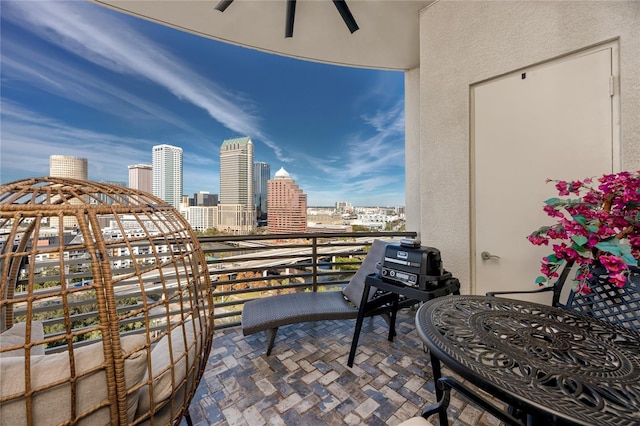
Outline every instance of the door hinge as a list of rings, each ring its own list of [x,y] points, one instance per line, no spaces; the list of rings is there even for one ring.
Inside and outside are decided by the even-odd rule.
[[[609,90],[610,96],[614,96],[614,76],[610,76],[609,81]]]

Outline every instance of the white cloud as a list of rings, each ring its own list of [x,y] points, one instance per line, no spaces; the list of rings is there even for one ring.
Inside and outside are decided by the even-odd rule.
[[[315,158],[303,155],[306,161],[320,171],[320,178],[312,176],[307,172],[299,184],[310,196],[310,201],[327,206],[326,200],[346,199],[356,204],[375,199],[381,200],[383,205],[402,205],[405,201],[398,198],[404,194],[404,175],[399,171],[404,170],[404,111],[402,102],[399,102],[387,110],[381,110],[371,117],[363,117],[363,120],[373,128],[374,133],[367,137],[356,135],[351,137],[337,157]]]
[[[245,108],[237,103],[239,98],[194,72],[169,52],[134,30],[105,9],[83,2],[74,1],[68,2],[53,1],[31,2],[3,2],[3,15],[14,23],[67,50],[82,58],[115,72],[150,81],[163,87],[178,98],[205,110],[213,118],[229,129],[243,135],[251,135],[254,139],[262,141],[273,150],[279,161],[292,161],[282,151],[260,128],[260,118],[248,112],[254,108]]]
[[[38,89],[89,107],[106,114],[113,115],[133,122],[148,121],[151,116],[159,122],[166,123],[198,135],[200,132],[169,111],[117,87],[104,80],[94,76],[77,68],[71,67],[64,62],[34,49],[26,50],[12,40],[5,40],[3,47],[2,67],[6,85],[10,81],[22,84],[26,83]]]
[[[402,107],[402,103],[398,103],[387,111],[380,111],[372,118],[364,118],[365,123],[370,124],[376,132],[372,135],[364,138],[360,135],[352,136],[343,148],[338,157],[318,158],[306,157],[306,161],[318,168],[322,173],[334,177],[338,180],[347,181],[369,175],[391,167],[404,167],[404,111]]]
[[[89,177],[93,180],[128,180],[127,165],[141,162],[149,162],[151,148],[156,142],[142,139],[128,138],[67,126],[63,123],[39,115],[7,100],[3,100],[1,106],[2,174],[1,178],[3,182],[28,177],[49,175],[49,154],[61,154],[81,157],[89,159]],[[127,164],[122,163],[129,160]]]
[[[404,105],[400,101],[391,108],[387,110],[379,110],[371,117],[364,115],[363,120],[368,124],[375,128],[379,133],[387,133],[391,132],[404,131]]]

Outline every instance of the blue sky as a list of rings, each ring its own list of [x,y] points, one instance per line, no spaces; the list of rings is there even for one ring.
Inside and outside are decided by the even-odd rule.
[[[0,181],[4,183],[27,177],[49,175],[49,154],[80,156],[89,159],[89,180],[128,181],[128,164],[151,163],[151,146],[166,143],[184,148],[184,194],[206,191],[219,193],[219,147],[225,139],[250,135],[254,144],[255,160],[270,163],[272,175],[283,166],[307,195],[310,207],[332,205],[337,201],[349,201],[355,205],[384,206],[404,205],[404,75],[400,72],[357,69],[302,61],[217,42],[125,15],[84,1],[0,1],[1,58]]]

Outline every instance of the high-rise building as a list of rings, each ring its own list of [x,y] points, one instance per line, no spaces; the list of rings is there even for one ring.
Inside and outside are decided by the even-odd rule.
[[[223,141],[220,150],[220,177],[219,222],[220,229],[228,232],[247,233],[256,229],[256,214],[254,206],[253,163],[253,144],[250,137],[243,137]]]
[[[62,177],[79,179],[84,180],[88,180],[88,160],[85,158],[62,155],[50,155],[50,168],[49,175],[52,177]]]
[[[150,193],[152,193],[153,189],[153,181],[152,164],[136,164],[128,166],[129,174],[129,182],[128,186],[130,188]]]
[[[182,212],[192,228],[196,231],[206,231],[213,228],[218,228],[218,206],[189,206]]]
[[[211,194],[205,191],[201,191],[198,193],[194,193],[193,200],[193,206],[214,206],[218,205],[218,194]]]
[[[253,144],[249,136],[240,138],[225,140],[220,149],[220,204],[234,204],[253,205],[254,201],[253,182]]]
[[[50,165],[49,176],[54,177],[71,178],[84,180],[88,180],[88,160],[85,158],[63,155],[50,155]],[[68,216],[64,218],[63,228],[76,228],[78,224],[77,220],[73,217]],[[59,228],[59,219],[56,217],[52,217],[49,221],[50,226],[57,228]],[[70,203],[79,205],[83,202],[78,199],[74,199]]]
[[[268,181],[268,214],[267,218],[268,232],[273,234],[284,233],[301,233],[306,232],[307,222],[306,215],[307,201],[307,197],[299,187],[289,175],[283,167],[275,174],[274,179]]]
[[[104,193],[100,193],[102,194],[97,194],[97,199],[101,201],[105,204],[110,205],[114,204],[117,201],[112,197],[111,197]],[[123,187],[126,187],[126,183],[121,181],[113,181],[101,180],[99,183]]]
[[[263,219],[267,213],[267,183],[270,178],[270,164],[263,162],[255,162],[253,174],[254,182],[254,191],[255,195],[254,202],[257,212],[257,218]]]
[[[171,204],[174,208],[179,209],[181,204],[183,188],[183,152],[182,148],[164,144],[152,147],[152,194]]]

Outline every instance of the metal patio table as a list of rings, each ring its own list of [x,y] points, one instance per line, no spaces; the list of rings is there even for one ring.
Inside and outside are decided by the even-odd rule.
[[[451,389],[455,389],[481,407],[508,424],[627,425],[640,425],[640,333],[618,325],[566,310],[528,302],[494,297],[464,295],[443,297],[429,301],[418,309],[416,316],[416,328],[421,338],[430,351],[438,403],[424,411],[439,414],[441,426],[447,424],[446,410]],[[441,376],[440,362],[469,382],[504,402],[509,408],[504,410],[455,378]]]

